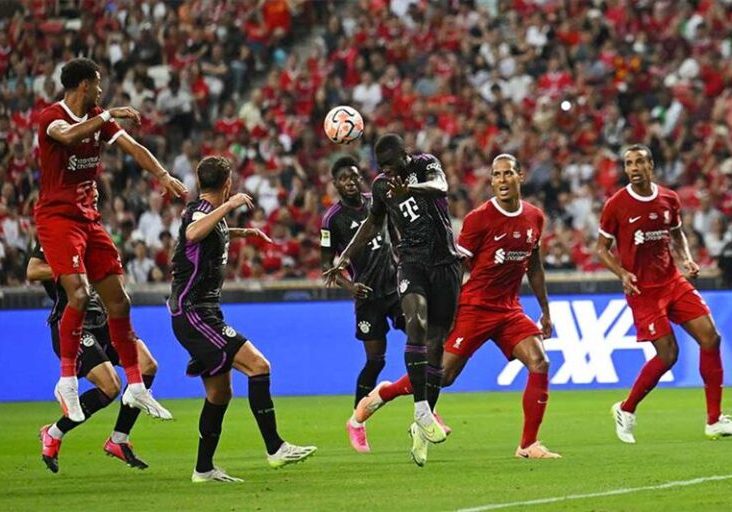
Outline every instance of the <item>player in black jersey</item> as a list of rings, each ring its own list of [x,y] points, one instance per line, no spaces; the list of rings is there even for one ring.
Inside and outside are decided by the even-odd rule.
[[[415,421],[409,429],[413,439],[412,454],[414,461],[426,459],[427,441],[434,443],[445,441],[446,431],[432,414],[439,395],[442,376],[442,346],[451,326],[456,309],[462,274],[461,255],[455,242],[448,213],[447,196],[447,181],[438,158],[428,154],[407,154],[403,140],[397,134],[384,134],[375,143],[375,153],[378,166],[384,172],[375,179],[372,187],[373,201],[368,217],[331,269],[324,273],[327,282],[333,283],[351,261],[382,228],[387,217],[398,233],[399,241],[396,246],[398,258],[397,280],[402,309],[406,318],[407,344],[405,348],[405,362],[413,390],[415,405]]]
[[[173,259],[173,275],[172,292],[168,302],[175,336],[191,355],[187,374],[202,377],[206,395],[199,422],[199,439],[197,461],[192,476],[192,482],[220,481],[225,482],[237,482],[242,480],[228,475],[221,469],[214,466],[213,458],[221,432],[224,415],[232,396],[231,367],[249,376],[248,395],[250,406],[266,446],[268,464],[274,468],[304,460],[315,452],[315,446],[299,447],[286,442],[278,434],[274,407],[270,393],[270,364],[253,344],[225,322],[220,307],[221,293],[226,267],[230,237],[258,236],[271,241],[260,229],[228,228],[225,218],[229,213],[244,205],[253,208],[251,197],[240,193],[229,197],[232,185],[230,161],[222,157],[206,157],[198,164],[197,173],[200,195],[198,199],[188,204],[183,214],[178,241]]]
[[[366,362],[358,376],[354,403],[354,413],[346,424],[350,442],[357,452],[370,452],[364,424],[357,421],[355,414],[355,406],[375,387],[378,376],[385,365],[386,335],[389,330],[389,318],[394,327],[404,331],[404,320],[396,290],[396,268],[390,240],[384,227],[381,232],[369,241],[367,248],[354,257],[349,268],[350,279],[341,273],[335,276],[339,285],[351,292],[355,299],[356,327],[356,338],[363,341],[366,354]],[[337,159],[331,168],[333,182],[341,199],[324,214],[321,230],[321,265],[323,272],[332,268],[334,256],[341,253],[367,216],[372,204],[372,195],[362,193],[358,163],[354,158],[348,156]]]
[[[119,357],[110,340],[107,322],[107,313],[97,294],[92,290],[85,316],[77,365],[77,376],[86,378],[96,386],[80,396],[81,407],[85,414],[85,421],[96,412],[110,404],[120,392],[120,380],[113,366],[119,366]],[[68,301],[62,285],[55,281],[40,244],[36,243],[27,268],[27,278],[32,281],[40,281],[54,305],[48,319],[54,352],[59,356],[59,321]],[[136,421],[140,411],[121,402],[118,417],[111,435],[102,447],[106,453],[123,461],[131,467],[144,469],[149,466],[134,454],[129,438],[130,432]],[[42,427],[39,434],[42,445],[42,458],[48,469],[55,473],[59,471],[58,456],[64,435],[84,422],[71,421],[67,416],[63,416],[54,423]],[[150,389],[157,370],[157,363],[142,340],[137,339],[138,355],[144,385]]]

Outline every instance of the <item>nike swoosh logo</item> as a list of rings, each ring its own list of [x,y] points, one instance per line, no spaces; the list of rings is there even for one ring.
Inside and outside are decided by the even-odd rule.
[[[503,234],[499,236],[494,236],[494,240],[496,241],[500,240],[506,236],[506,233]]]
[[[640,219],[642,217],[640,216],[636,216],[638,217],[633,217],[629,218],[629,222],[632,223],[633,223]]]

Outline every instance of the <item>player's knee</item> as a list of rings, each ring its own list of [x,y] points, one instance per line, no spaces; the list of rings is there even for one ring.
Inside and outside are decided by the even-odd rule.
[[[207,400],[211,403],[218,405],[225,405],[229,403],[232,399],[233,393],[231,386],[225,386],[217,389],[208,390],[207,395]]]
[[[407,318],[406,323],[406,327],[407,333],[409,337],[415,340],[424,340],[426,336],[427,332],[427,320],[419,315],[414,315]]]
[[[90,292],[87,286],[82,284],[75,288],[72,293],[68,295],[68,305],[79,311],[85,311],[90,299]]]
[[[263,375],[271,373],[271,366],[269,362],[266,358],[262,357],[257,357],[250,365],[252,371],[252,375]]]
[[[382,371],[385,366],[385,359],[383,355],[379,356],[369,356],[366,361],[365,368],[371,372],[378,374]]]
[[[719,348],[721,343],[721,338],[720,334],[715,330],[717,329],[713,329],[704,335],[699,341],[701,348],[705,350],[711,350]]]
[[[547,357],[543,354],[535,354],[530,357],[527,363],[527,368],[530,373],[548,373],[549,369],[549,361]]]
[[[98,387],[110,400],[114,400],[119,394],[121,390],[121,382],[119,378],[116,374],[117,373],[110,375],[110,378],[106,379],[99,383]]]
[[[659,358],[664,362],[667,367],[671,367],[677,362],[678,358],[678,347],[674,345],[667,348],[658,354]]]
[[[131,306],[131,302],[128,294],[123,289],[121,291],[105,303],[105,304],[111,317],[123,317],[129,315]]]

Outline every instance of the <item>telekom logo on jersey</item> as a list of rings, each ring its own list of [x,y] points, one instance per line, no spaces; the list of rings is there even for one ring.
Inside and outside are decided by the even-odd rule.
[[[603,311],[598,312],[592,300],[550,301],[550,310],[556,337],[544,340],[544,345],[551,359],[551,352],[561,352],[564,360],[551,379],[551,384],[584,384],[595,383],[608,384],[617,383],[619,379],[611,356],[616,350],[639,350],[643,352],[646,361],[656,355],[652,343],[638,343],[635,336],[627,334],[633,324],[632,314],[624,299],[614,299],[609,302]],[[521,361],[515,360],[507,364],[499,374],[497,380],[499,386],[510,386],[523,368]],[[661,382],[671,382],[675,379],[670,370],[662,377]]]

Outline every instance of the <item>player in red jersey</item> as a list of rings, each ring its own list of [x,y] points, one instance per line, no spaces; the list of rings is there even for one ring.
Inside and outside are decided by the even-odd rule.
[[[549,362],[542,344],[542,336],[550,337],[552,329],[539,242],[545,221],[543,211],[521,199],[520,187],[524,176],[516,158],[509,154],[500,154],[493,160],[491,184],[495,197],[469,213],[465,218],[458,242],[470,259],[471,277],[462,287],[455,323],[445,342],[442,362],[444,370],[442,386],[449,386],[454,382],[472,355],[489,339],[493,339],[508,359],[519,359],[530,371],[523,399],[524,423],[522,437],[515,456],[523,458],[557,458],[561,456],[546,449],[536,437],[548,402],[548,376]],[[412,392],[407,375],[392,384],[382,383],[358,404],[356,415],[357,421],[364,421],[385,403],[399,396]],[[520,282],[526,273],[542,310],[541,329],[525,314],[519,301]],[[422,453],[426,459],[426,442]]]
[[[156,401],[144,386],[139,368],[135,336],[130,321],[130,300],[123,287],[123,271],[116,247],[101,223],[101,216],[97,209],[96,179],[100,172],[100,142],[116,143],[144,169],[156,176],[167,192],[177,197],[186,192],[184,185],[169,175],[150,152],[131,138],[116,122],[114,118],[127,118],[139,123],[139,114],[129,106],[105,110],[97,106],[101,95],[99,67],[90,59],[78,58],[68,62],[62,69],[61,80],[65,90],[64,99],[43,110],[39,116],[38,131],[41,168],[39,199],[35,209],[35,218],[39,240],[54,277],[65,290],[68,300],[59,324],[61,369],[61,376],[55,388],[55,395],[68,417],[76,423],[86,418],[79,402],[76,364],[86,307],[89,300],[89,282],[94,286],[108,312],[111,341],[118,353],[129,384],[121,399],[127,405],[138,408],[155,417],[171,419],[170,413]]]
[[[692,257],[681,224],[679,199],[676,193],[653,182],[654,163],[650,149],[640,143],[628,147],[624,154],[624,169],[630,183],[611,197],[605,205],[601,217],[597,253],[604,264],[621,279],[628,304],[632,311],[638,341],[650,341],[658,354],[644,365],[625,401],[614,404],[612,408],[618,438],[625,443],[634,443],[635,410],[639,402],[655,387],[659,380],[677,361],[678,345],[670,323],[680,324],[700,345],[700,372],[705,385],[707,416],[705,434],[710,438],[732,435],[732,418],[721,414],[721,403],[723,372],[720,354],[720,336],[711,317],[709,309],[698,292],[682,274],[674,263],[674,252],[690,277],[696,277],[700,269]],[[617,246],[619,259],[610,251],[614,242]]]

